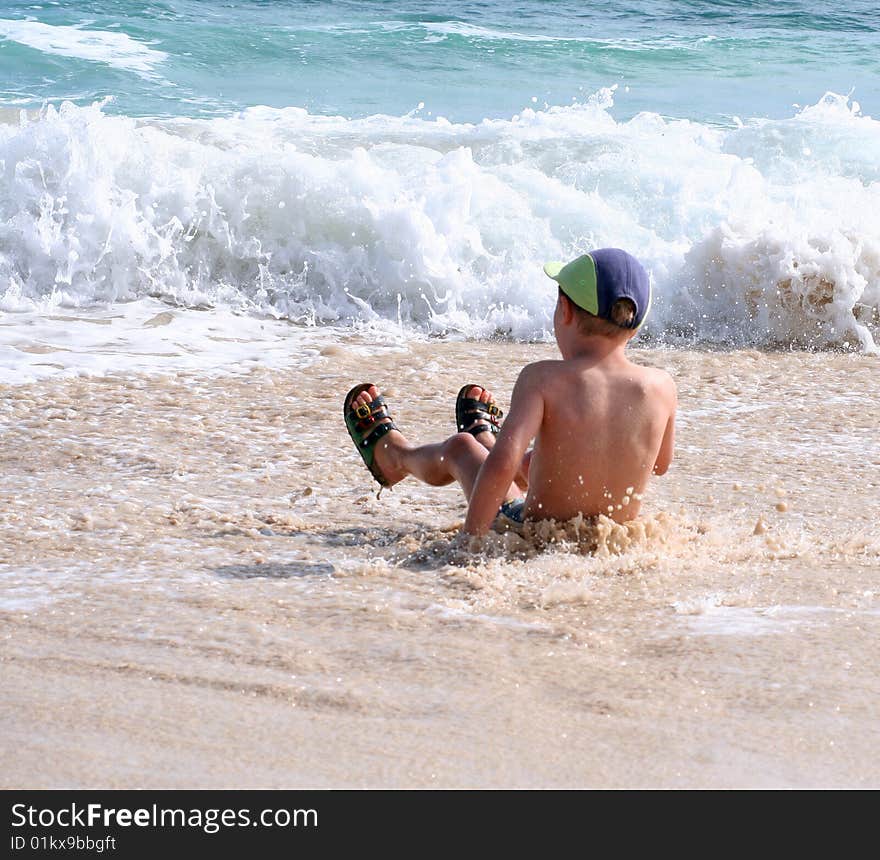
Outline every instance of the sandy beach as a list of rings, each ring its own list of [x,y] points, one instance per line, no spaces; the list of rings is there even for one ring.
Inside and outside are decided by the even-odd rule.
[[[47,379],[2,387],[0,525],[0,747],[3,787],[551,787],[876,787],[880,784],[878,655],[880,647],[880,449],[876,436],[878,356],[834,353],[635,349],[636,360],[668,369],[680,387],[679,441],[673,469],[648,490],[642,527],[544,529],[532,540],[493,535],[477,547],[457,538],[465,504],[455,488],[430,489],[408,480],[378,499],[341,421],[341,397],[355,381],[374,381],[385,389],[399,427],[418,442],[452,432],[454,395],[464,381],[491,384],[504,406],[521,365],[554,354],[551,345],[417,341],[368,352],[364,339],[354,335],[328,346],[303,367],[220,375],[190,372]]]

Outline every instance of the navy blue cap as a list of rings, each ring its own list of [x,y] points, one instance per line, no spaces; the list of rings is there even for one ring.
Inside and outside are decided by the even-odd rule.
[[[633,320],[627,328],[638,328],[647,316],[651,302],[651,290],[648,275],[641,265],[631,254],[617,248],[606,248],[592,251],[566,264],[558,263],[549,263],[544,266],[545,273],[558,282],[563,291],[573,302],[593,315],[612,322],[611,310],[615,302],[623,298],[631,299],[636,310]]]

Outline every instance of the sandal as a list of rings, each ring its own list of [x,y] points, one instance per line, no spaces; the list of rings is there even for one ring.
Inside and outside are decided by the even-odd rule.
[[[363,392],[371,387],[372,383],[363,383],[352,388],[346,396],[343,409],[344,417],[348,431],[369,471],[382,488],[390,485],[375,461],[375,445],[389,431],[398,429],[388,413],[386,402],[382,396],[378,396],[369,403],[352,408],[353,401]],[[390,419],[382,423],[377,423],[384,418]]]
[[[475,436],[479,433],[488,431],[496,436],[500,431],[503,414],[494,401],[484,402],[466,396],[466,392],[476,385],[467,383],[459,392],[456,401],[456,423],[458,432],[467,432]]]

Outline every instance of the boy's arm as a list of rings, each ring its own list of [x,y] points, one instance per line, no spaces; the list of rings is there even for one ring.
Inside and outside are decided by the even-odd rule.
[[[479,471],[470,500],[464,527],[466,533],[477,535],[486,534],[494,520],[511,484],[522,466],[524,454],[529,443],[537,434],[543,419],[543,398],[537,380],[539,373],[534,365],[529,365],[521,372],[514,389],[509,413],[491,451]]]
[[[653,474],[662,475],[666,473],[673,459],[675,432],[675,418],[677,403],[677,394],[674,382],[669,377],[668,381],[667,396],[669,408],[669,415],[662,442],[653,469]]]

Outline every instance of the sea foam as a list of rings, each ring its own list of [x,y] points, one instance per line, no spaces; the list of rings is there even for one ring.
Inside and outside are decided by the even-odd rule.
[[[642,113],[625,122],[614,119],[612,88],[576,105],[524,111],[510,119],[455,124],[440,118],[373,116],[361,119],[312,115],[301,109],[252,108],[226,119],[138,120],[105,112],[103,105],[46,107],[37,115],[0,126],[0,313],[52,313],[60,307],[93,308],[149,297],[180,306],[219,308],[313,325],[383,324],[420,334],[537,339],[550,337],[554,291],[540,270],[545,259],[566,259],[594,247],[620,246],[639,256],[651,274],[655,296],[646,336],[656,341],[874,350],[880,315],[880,126],[845,97],[830,94],[786,120],[736,120],[726,128]]]
[[[156,66],[166,59],[166,54],[123,33],[106,30],[91,30],[76,26],[52,25],[32,20],[0,20],[0,37],[16,42],[44,53],[102,63],[117,69],[132,71],[147,77],[154,77]]]

